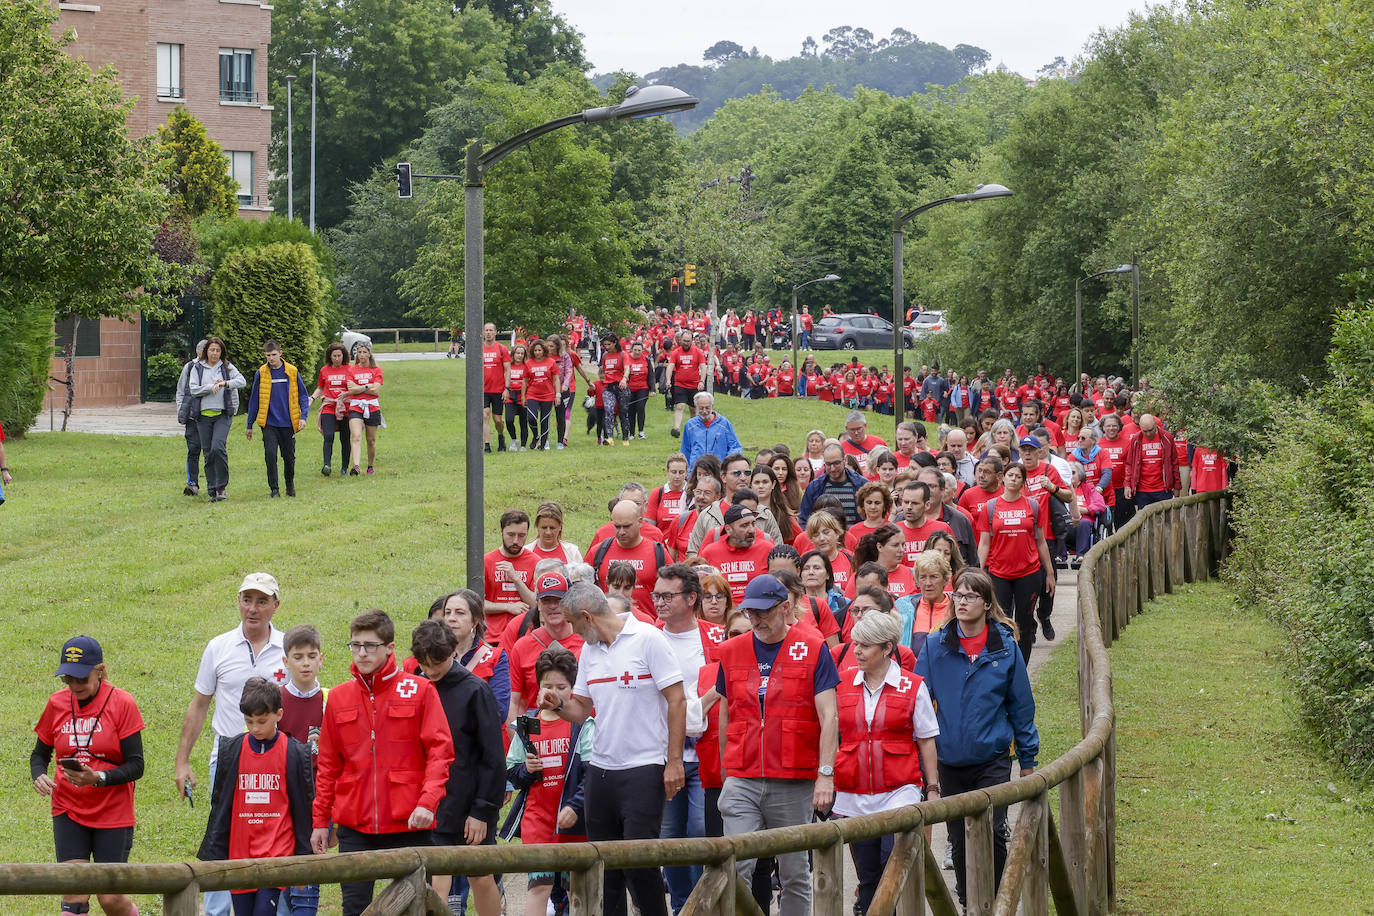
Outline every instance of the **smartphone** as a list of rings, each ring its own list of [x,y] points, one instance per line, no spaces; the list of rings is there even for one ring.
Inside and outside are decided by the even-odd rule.
[[[75,772],[79,772],[83,769],[82,765],[76,757],[66,757],[64,758],[59,758],[58,762],[64,769]]]

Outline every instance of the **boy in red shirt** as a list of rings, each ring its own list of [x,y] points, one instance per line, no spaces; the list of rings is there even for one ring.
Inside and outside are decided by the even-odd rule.
[[[246,734],[221,739],[206,832],[197,856],[202,860],[241,859],[310,854],[310,810],[313,792],[309,749],[277,728],[282,716],[281,688],[264,678],[254,676],[245,683],[240,703],[246,726]],[[281,887],[231,891],[235,916],[269,916],[276,913]]]

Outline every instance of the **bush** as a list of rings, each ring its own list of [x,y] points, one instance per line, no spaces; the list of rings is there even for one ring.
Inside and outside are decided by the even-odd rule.
[[[1304,720],[1309,724],[1321,747],[1354,777],[1367,780],[1374,771],[1374,538],[1374,467],[1368,459],[1374,447],[1374,411],[1367,368],[1374,365],[1374,335],[1368,334],[1374,314],[1369,306],[1341,314],[1332,339],[1337,343],[1328,360],[1333,379],[1324,387],[1296,404],[1293,421],[1275,429],[1270,451],[1247,466],[1237,485],[1239,496],[1234,517],[1239,537],[1229,573],[1243,598],[1262,608],[1289,632],[1289,658]]]
[[[266,339],[275,339],[282,344],[284,359],[298,367],[308,386],[320,361],[323,345],[321,323],[323,311],[317,261],[306,244],[282,242],[231,251],[216,271],[211,285],[215,333],[226,341],[229,359],[251,380],[251,371],[261,364],[261,346]]]
[[[0,421],[9,436],[22,436],[42,408],[51,357],[53,353],[54,308],[34,303],[19,303],[0,297],[0,385]]]
[[[176,387],[184,361],[174,354],[165,352],[152,355],[147,360],[147,400],[152,401],[174,401]]]

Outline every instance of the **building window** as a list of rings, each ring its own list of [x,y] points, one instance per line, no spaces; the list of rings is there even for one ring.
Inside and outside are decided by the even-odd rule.
[[[72,342],[73,334],[75,330],[75,340],[74,357],[100,357],[100,319],[82,318],[78,323],[74,317],[70,315],[55,324],[55,349],[59,356],[65,354],[66,349]]]
[[[157,43],[157,97],[162,98],[182,98],[184,94],[182,84],[182,51],[184,47],[180,44]]]
[[[228,169],[230,177],[238,184],[238,200],[241,205],[251,205],[253,201],[253,153],[249,151],[225,151],[224,155],[228,161]]]
[[[220,102],[254,102],[256,98],[253,88],[253,50],[227,49],[222,48],[219,53],[220,89]]]

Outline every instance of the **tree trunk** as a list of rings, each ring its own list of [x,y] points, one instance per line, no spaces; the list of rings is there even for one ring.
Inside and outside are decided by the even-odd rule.
[[[74,314],[71,338],[64,349],[64,360],[66,372],[66,392],[63,415],[62,431],[67,431],[68,421],[72,412],[74,400],[74,352],[81,316]]]

